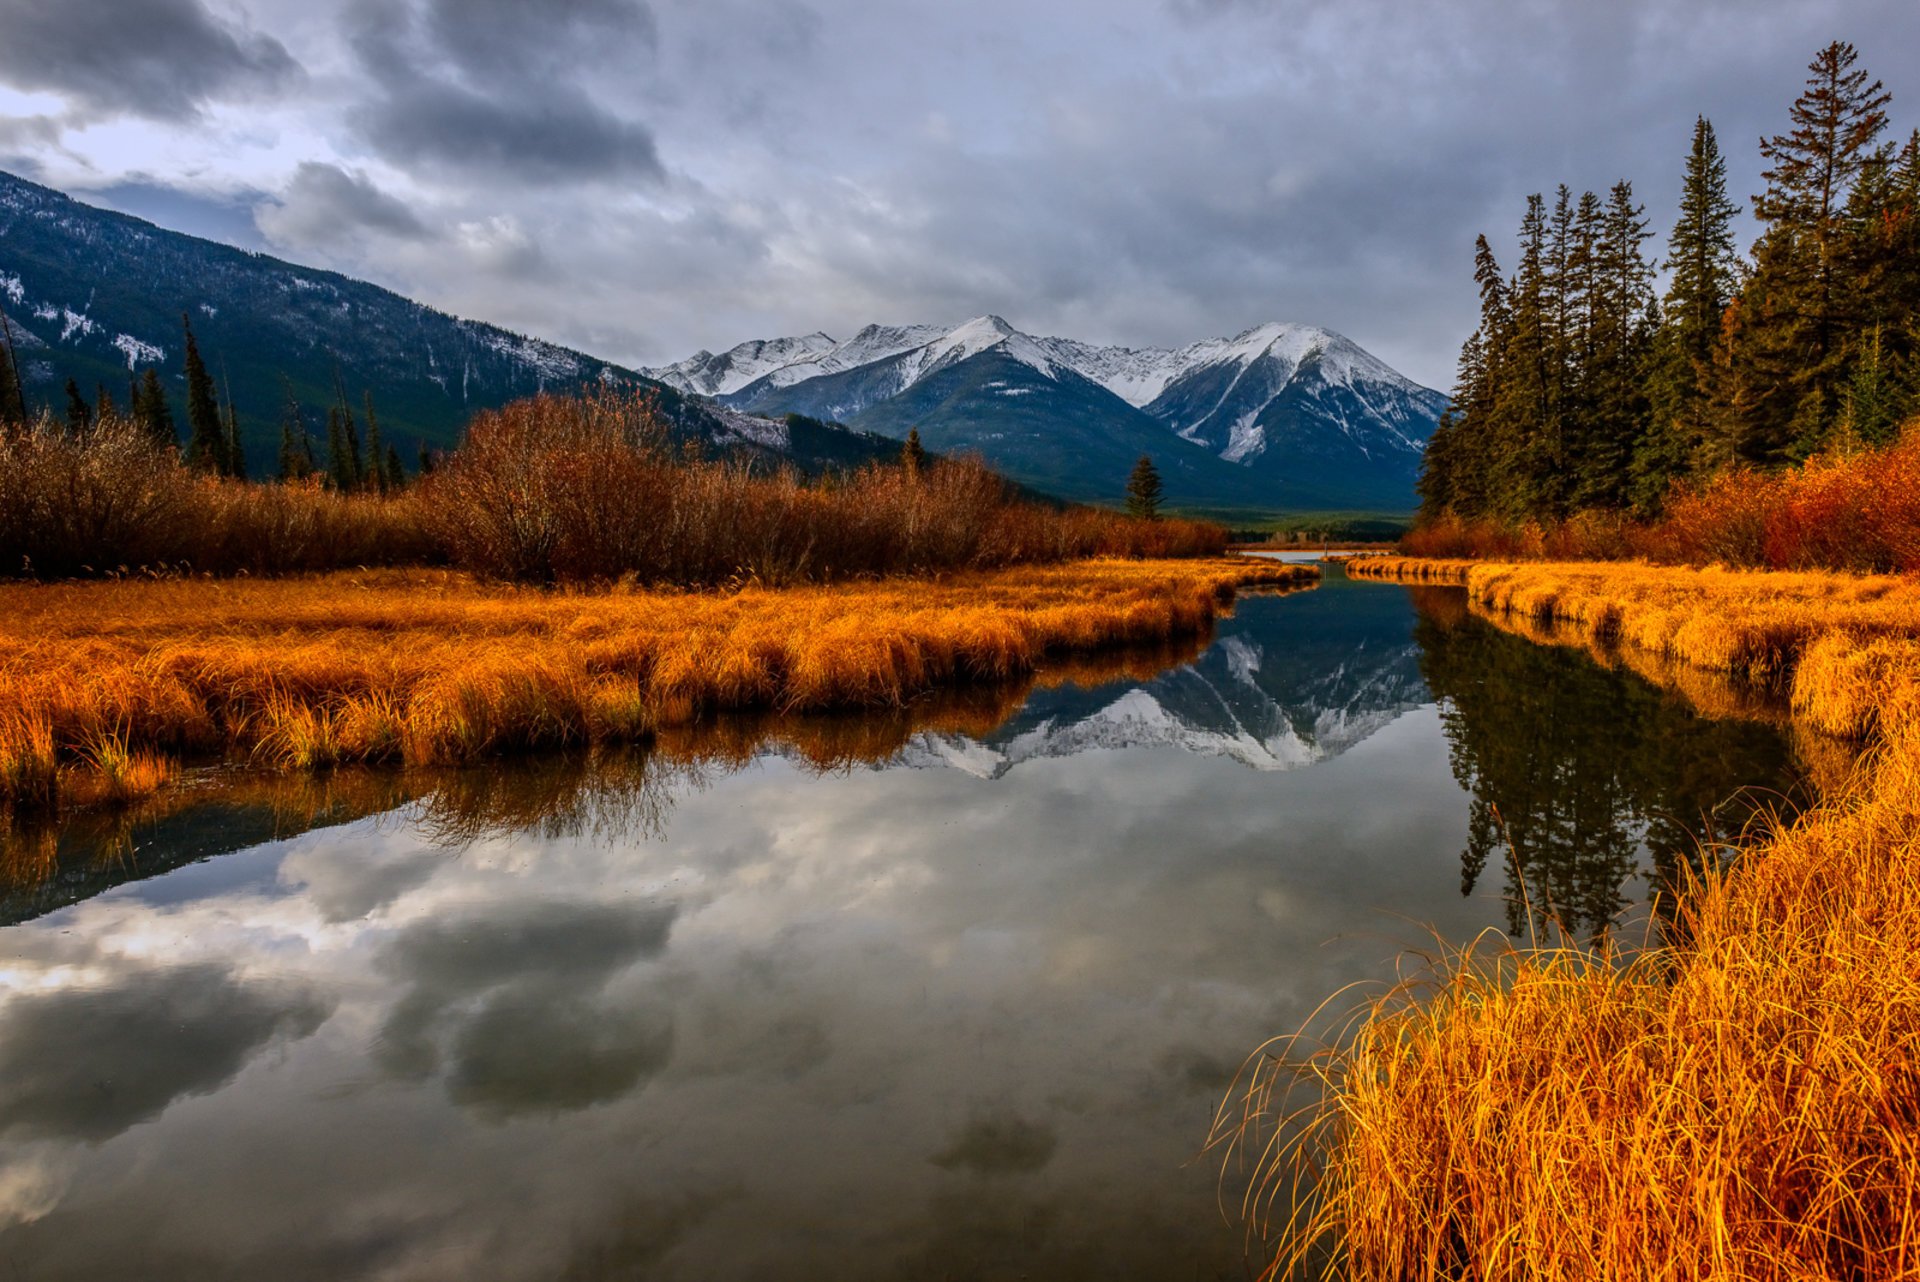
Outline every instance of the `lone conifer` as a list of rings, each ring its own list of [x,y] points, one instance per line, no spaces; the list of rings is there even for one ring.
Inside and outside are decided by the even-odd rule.
[[[1157,519],[1162,495],[1162,481],[1149,455],[1143,454],[1136,463],[1127,481],[1126,509],[1130,515],[1149,520]]]

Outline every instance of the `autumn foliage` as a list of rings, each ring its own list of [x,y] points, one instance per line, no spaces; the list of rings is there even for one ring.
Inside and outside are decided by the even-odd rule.
[[[1816,456],[1797,469],[1773,472],[1734,468],[1698,485],[1676,490],[1659,521],[1639,522],[1618,514],[1582,513],[1560,523],[1511,525],[1445,516],[1418,526],[1400,541],[1408,555],[1503,560],[1610,560],[1639,558],[1661,564],[1726,566],[1790,570],[1832,570],[1863,573],[1920,572],[1920,423],[1914,423],[1885,448],[1837,450]]]

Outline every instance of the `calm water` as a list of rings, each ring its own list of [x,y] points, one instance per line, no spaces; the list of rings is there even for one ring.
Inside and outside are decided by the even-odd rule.
[[[1390,976],[1402,949],[1511,921],[1517,851],[1531,897],[1586,930],[1631,909],[1701,834],[1740,821],[1723,803],[1744,784],[1804,796],[1795,749],[1764,724],[1700,720],[1629,673],[1498,633],[1467,616],[1458,594],[1342,581],[1311,593],[1247,599],[1200,654],[1132,658],[1133,673],[924,710],[915,723],[818,722],[755,746],[765,727],[598,764],[566,759],[466,775],[235,783],[224,798],[115,831],[78,827],[12,852],[0,955],[0,1276],[24,1279],[1245,1278],[1244,1235],[1217,1210],[1218,1163],[1195,1152],[1241,1058],[1349,981]]]

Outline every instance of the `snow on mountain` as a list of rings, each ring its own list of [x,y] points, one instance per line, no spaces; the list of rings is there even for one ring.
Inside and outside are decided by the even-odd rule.
[[[783,388],[814,377],[855,369],[921,347],[950,334],[946,327],[925,325],[902,327],[867,325],[849,340],[837,341],[820,331],[806,336],[745,342],[718,355],[703,351],[673,365],[645,371],[646,375],[688,393],[716,397],[731,396],[754,384]]]
[[[730,394],[763,376],[785,367],[817,360],[831,352],[836,345],[834,340],[822,332],[799,337],[749,341],[717,355],[703,350],[676,364],[652,371],[651,376],[686,393],[715,397]]]
[[[644,372],[685,392],[720,399],[740,410],[778,417],[793,412],[898,436],[915,426],[941,450],[973,450],[1023,484],[1072,497],[1103,496],[1115,461],[1098,447],[1109,438],[1118,452],[1160,452],[1155,424],[1231,467],[1183,477],[1187,501],[1285,508],[1410,508],[1424,446],[1446,402],[1443,394],[1420,386],[1340,334],[1312,325],[1271,323],[1174,349],[1103,346],[1066,338],[1031,336],[991,313],[955,326],[868,326],[844,342],[819,334],[743,344],[717,357],[703,351],[676,365]],[[970,382],[942,377],[936,394],[916,400],[906,395],[922,383],[990,354],[1029,367],[1038,380],[1003,371]]]

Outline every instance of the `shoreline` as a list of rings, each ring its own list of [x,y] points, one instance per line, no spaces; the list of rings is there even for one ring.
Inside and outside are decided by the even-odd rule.
[[[1798,821],[1743,842],[1731,870],[1706,873],[1681,901],[1682,938],[1635,948],[1483,939],[1355,1012],[1351,1041],[1296,1060],[1266,1051],[1222,1108],[1220,1140],[1244,1148],[1268,1137],[1289,1089],[1311,1085],[1321,1098],[1261,1162],[1266,1197],[1279,1196],[1311,1170],[1323,1173],[1307,1204],[1263,1203],[1282,1239],[1275,1274],[1333,1255],[1354,1279],[1524,1276],[1551,1279],[1680,1275],[1754,1278],[1904,1276],[1915,1267],[1904,1226],[1920,1222],[1920,722],[1920,593],[1901,578],[1664,567],[1627,563],[1514,563],[1375,558],[1347,565],[1354,577],[1464,586],[1476,611],[1516,633],[1549,620],[1593,644],[1628,644],[1686,666],[1736,674],[1787,690],[1795,722],[1870,744],[1866,768]]]
[[[897,707],[925,692],[1026,678],[1048,660],[1193,635],[1211,624],[1242,589],[1317,583],[1318,568],[1236,558],[1189,560],[1093,560],[992,571],[721,593],[626,590],[554,592],[481,583],[455,571],[383,571],[268,580],[144,580],[0,586],[0,809],[23,815],[71,804],[122,805],[165,788],[183,760],[245,759],[284,770],[321,769],[342,762],[465,763],[502,753],[648,741],[654,734],[728,712],[797,713]]]

